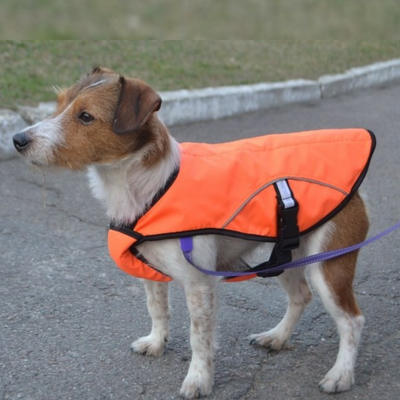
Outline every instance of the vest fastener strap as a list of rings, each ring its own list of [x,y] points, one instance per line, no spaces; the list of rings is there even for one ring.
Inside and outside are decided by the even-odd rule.
[[[300,238],[298,225],[297,224],[297,217],[299,208],[297,202],[296,205],[288,209],[282,209],[280,206],[278,210],[279,226],[279,231],[278,242],[282,250],[286,251],[290,251],[295,249],[299,247]]]
[[[278,246],[284,251],[290,251],[299,247],[300,237],[297,218],[299,209],[299,205],[295,198],[287,181],[286,180],[282,180],[275,183],[274,186],[277,194],[278,206]]]
[[[274,186],[277,194],[278,206],[277,215],[278,229],[278,235],[277,242],[273,250],[269,261],[253,269],[257,270],[262,265],[263,269],[267,263],[267,268],[272,268],[292,261],[292,255],[291,251],[299,247],[300,241],[300,234],[297,219],[299,208],[298,202],[296,201],[288,183],[286,180],[282,180],[275,183]],[[284,272],[282,271],[268,273],[267,272],[256,274],[261,277],[270,277],[279,275]]]

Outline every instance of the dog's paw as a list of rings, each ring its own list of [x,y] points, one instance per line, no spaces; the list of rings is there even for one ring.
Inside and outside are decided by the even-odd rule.
[[[189,370],[189,371],[183,383],[180,391],[180,395],[187,399],[191,399],[198,398],[204,396],[210,395],[212,391],[213,381],[212,375],[203,370],[198,370],[193,372]]]
[[[319,387],[321,391],[329,393],[336,393],[345,391],[349,390],[354,383],[355,379],[354,378],[354,372],[349,370],[340,369],[333,367],[319,383]]]
[[[253,334],[248,337],[249,341],[250,339],[250,344],[262,346],[275,351],[281,350],[286,342],[286,339],[282,339],[282,337],[271,330],[271,331],[266,332],[258,334]]]
[[[147,335],[149,336],[142,337],[137,340],[131,344],[131,350],[134,352],[145,355],[155,357],[160,357],[163,353],[166,340],[157,340],[151,335]]]

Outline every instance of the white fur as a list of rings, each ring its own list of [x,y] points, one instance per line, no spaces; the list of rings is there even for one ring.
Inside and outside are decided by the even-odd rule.
[[[310,277],[313,285],[317,290],[326,309],[330,314],[336,323],[340,339],[339,351],[335,364],[319,384],[321,390],[331,393],[341,392],[349,389],[354,383],[354,370],[356,358],[362,330],[364,325],[364,317],[360,315],[358,316],[353,316],[347,313],[338,306],[333,295],[324,278],[320,263],[311,268],[310,273]]]
[[[159,356],[163,353],[165,342],[167,342],[169,338],[169,328],[168,324],[170,317],[168,295],[168,284],[163,282],[158,282],[143,280],[147,296],[147,304],[150,315],[152,319],[152,327],[150,335],[141,338],[132,343],[131,347],[133,351],[152,356]]]
[[[62,132],[62,126],[64,118],[71,106],[70,105],[60,114],[56,117],[47,119],[32,126],[26,128],[20,133],[24,133],[33,140],[32,144],[24,154],[28,161],[35,165],[44,166],[50,165],[54,159],[56,147],[64,145],[64,138]]]
[[[119,223],[127,223],[132,221],[143,212],[149,203],[154,197],[159,189],[163,187],[173,171],[179,166],[179,146],[177,142],[171,138],[171,156],[151,168],[144,168],[141,166],[142,154],[136,154],[133,156],[112,164],[92,165],[88,170],[88,176],[93,195],[105,205],[107,211],[107,215],[110,219]]]
[[[104,79],[93,83],[89,85],[82,90],[84,90],[98,86],[103,84],[109,81],[108,79]]]
[[[290,338],[294,329],[306,307],[312,299],[312,295],[304,275],[304,268],[299,268],[294,270],[288,270],[283,274],[278,277],[279,282],[288,295],[288,306],[285,314],[282,320],[275,328],[263,333],[250,335],[249,338],[251,342],[274,350],[280,350]]]

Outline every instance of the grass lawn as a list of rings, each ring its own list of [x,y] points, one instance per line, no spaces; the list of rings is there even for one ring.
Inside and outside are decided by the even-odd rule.
[[[12,108],[19,104],[35,104],[41,101],[53,100],[55,96],[52,90],[52,85],[63,86],[72,84],[84,73],[89,71],[93,66],[100,65],[114,69],[123,74],[138,77],[147,81],[158,90],[166,90],[277,81],[302,78],[315,79],[324,74],[340,73],[349,68],[400,57],[400,41],[395,40],[355,41],[304,40],[296,41],[279,40],[269,41],[257,41],[231,40],[229,41],[0,41],[0,108],[5,107]]]
[[[143,1],[121,0],[116,1],[96,0],[0,0],[0,38],[5,39],[191,39],[284,39],[289,40],[301,38],[316,39],[399,39],[400,9],[398,0],[235,0],[149,0]]]

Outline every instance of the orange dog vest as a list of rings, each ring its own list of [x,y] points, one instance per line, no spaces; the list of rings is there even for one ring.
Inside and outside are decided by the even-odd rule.
[[[372,132],[362,129],[339,129],[270,135],[219,144],[181,143],[181,160],[179,169],[148,210],[130,226],[111,226],[108,235],[109,251],[116,264],[125,272],[136,277],[159,281],[168,281],[172,279],[156,270],[157,266],[151,266],[137,253],[136,246],[144,242],[206,234],[220,234],[260,242],[277,242],[281,231],[277,217],[279,206],[286,202],[283,192],[277,193],[277,183],[283,182],[289,189],[289,197],[296,206],[296,228],[299,236],[306,234],[331,218],[344,207],[363,181],[375,146],[375,138]]]

